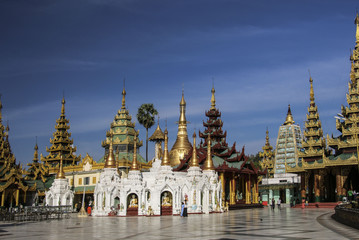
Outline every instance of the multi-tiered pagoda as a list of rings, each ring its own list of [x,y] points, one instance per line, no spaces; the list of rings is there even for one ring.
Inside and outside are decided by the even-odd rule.
[[[223,123],[221,119],[221,112],[216,108],[215,93],[215,89],[212,87],[211,107],[209,111],[206,111],[207,122],[203,122],[205,129],[203,132],[199,132],[199,135],[202,140],[196,150],[198,162],[201,168],[204,169],[207,157],[208,139],[210,139],[210,147],[212,154],[213,169],[220,174],[220,178],[222,183],[222,197],[232,205],[240,202],[245,203],[258,203],[258,175],[265,174],[254,166],[254,165],[244,153],[244,146],[241,153],[236,150],[235,143],[230,147],[226,141],[227,131],[223,132]],[[191,164],[193,152],[193,147],[174,170],[179,171],[187,171]]]
[[[0,99],[0,182],[1,204],[2,207],[13,207],[18,206],[26,203],[27,193],[29,191],[34,191],[35,187],[30,187],[26,185],[22,176],[24,171],[20,164],[16,164],[16,160],[14,155],[12,152],[9,141],[9,127],[5,127],[2,123],[2,104]]]
[[[126,107],[126,102],[125,98],[126,94],[125,88],[123,88],[122,95],[122,104],[121,108],[115,116],[113,122],[111,123],[110,130],[106,132],[106,139],[102,141],[102,145],[105,149],[105,153],[103,158],[101,158],[99,162],[104,162],[107,157],[109,153],[109,147],[112,140],[115,158],[117,166],[125,175],[128,171],[131,166],[133,157],[134,149],[135,134],[139,134],[135,129],[135,123],[131,121],[132,119],[128,109]],[[140,166],[140,168],[149,168],[151,163],[146,163],[145,159],[139,154],[137,154],[137,158]],[[144,144],[138,139],[136,140],[137,146],[137,151]]]
[[[267,169],[267,177],[272,178],[274,177],[274,154],[273,148],[270,144],[269,139],[269,133],[267,129],[266,131],[266,141],[264,146],[262,148],[263,150],[264,151],[259,153],[259,157],[262,159],[260,163],[261,163],[262,170],[263,169]]]
[[[74,140],[70,139],[71,133],[67,131],[70,129],[69,120],[65,116],[65,99],[63,98],[61,102],[62,103],[61,112],[60,118],[56,120],[55,130],[56,130],[53,134],[53,139],[50,138],[50,142],[52,145],[50,148],[46,147],[46,150],[49,154],[45,157],[41,156],[41,161],[50,166],[49,170],[50,174],[57,174],[60,164],[60,159],[63,155],[63,162],[64,166],[71,165],[76,165],[81,160],[81,156],[77,156],[74,154],[76,151],[76,147],[73,147],[73,141]]]

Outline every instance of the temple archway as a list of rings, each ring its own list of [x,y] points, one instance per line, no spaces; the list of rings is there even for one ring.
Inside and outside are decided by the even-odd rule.
[[[173,200],[172,193],[168,191],[165,191],[161,193],[161,215],[172,215],[173,211]]]
[[[127,195],[127,216],[138,216],[138,195],[134,193]]]

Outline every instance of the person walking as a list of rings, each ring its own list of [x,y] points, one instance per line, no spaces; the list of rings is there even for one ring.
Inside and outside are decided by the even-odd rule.
[[[271,205],[273,211],[275,208],[275,201],[273,197],[272,199],[272,204]]]
[[[281,200],[280,197],[277,201],[278,209],[281,210]]]

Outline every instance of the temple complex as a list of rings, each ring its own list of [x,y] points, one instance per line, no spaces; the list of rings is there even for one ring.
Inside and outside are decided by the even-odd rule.
[[[322,136],[322,131],[317,108],[314,102],[313,80],[310,78],[310,104],[307,115],[305,139],[303,143],[304,148],[300,155],[303,160],[295,166],[288,166],[287,171],[301,174],[301,194],[302,200],[307,199],[311,202],[319,202],[328,201],[330,202],[342,200],[349,190],[359,189],[358,165],[359,161],[358,154],[359,138],[358,140],[359,129],[358,125],[359,121],[359,88],[358,84],[359,76],[359,17],[358,13],[355,19],[356,29],[356,45],[350,58],[351,64],[351,68],[349,86],[349,92],[346,96],[348,107],[341,106],[341,114],[337,114],[336,127],[342,134],[337,137],[326,137],[328,146],[334,149],[334,156],[330,152],[326,150],[324,138]]]
[[[187,123],[186,116],[185,111],[186,113],[186,103],[184,99],[184,94],[182,90],[182,97],[180,103],[180,115],[178,123],[178,131],[176,140],[169,154],[169,156],[171,160],[171,166],[177,166],[186,154],[188,154],[192,147],[192,146],[188,139],[187,128]]]
[[[204,132],[199,132],[199,135],[202,140],[198,147],[197,146],[193,146],[180,162],[180,164],[173,169],[176,171],[188,171],[193,160],[193,151],[196,151],[199,166],[203,169],[209,168],[206,165],[207,154],[211,153],[213,165],[210,167],[219,174],[222,186],[222,199],[232,205],[239,203],[244,203],[248,204],[253,203],[258,203],[258,176],[266,174],[259,169],[256,168],[253,163],[248,160],[244,153],[244,146],[241,153],[236,150],[235,143],[230,147],[226,141],[227,131],[223,132],[223,123],[221,119],[221,112],[216,108],[215,91],[214,86],[211,91],[211,105],[210,110],[205,112],[205,114],[208,119],[203,124],[205,128]]]

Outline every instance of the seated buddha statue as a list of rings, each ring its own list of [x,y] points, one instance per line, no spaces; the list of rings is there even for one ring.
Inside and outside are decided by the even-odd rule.
[[[169,198],[167,193],[164,193],[164,196],[162,198],[162,206],[172,206],[171,199]]]
[[[130,202],[129,208],[130,207],[138,207],[138,201],[135,195],[132,195]]]

